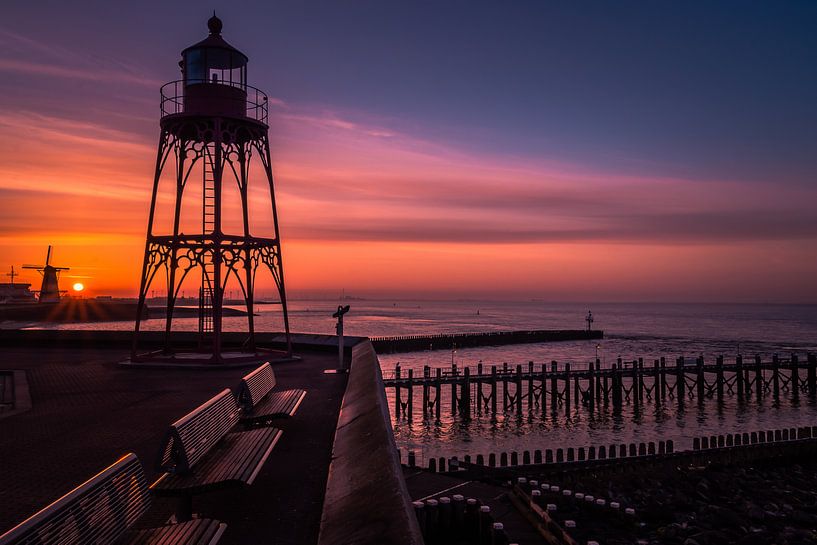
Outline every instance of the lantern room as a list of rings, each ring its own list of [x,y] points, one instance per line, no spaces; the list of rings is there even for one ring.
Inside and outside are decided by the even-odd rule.
[[[189,114],[218,115],[234,117],[245,117],[247,113],[247,69],[248,57],[225,41],[221,35],[222,21],[214,15],[208,21],[209,36],[200,42],[185,49],[182,53],[181,67],[183,76],[184,96],[184,112]]]

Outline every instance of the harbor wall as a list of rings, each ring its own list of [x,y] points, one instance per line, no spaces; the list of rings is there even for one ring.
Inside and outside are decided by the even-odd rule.
[[[134,331],[92,330],[16,329],[4,330],[0,329],[0,347],[9,347],[16,346],[25,347],[38,346],[69,349],[76,348],[96,348],[131,349]],[[337,352],[337,335],[302,334],[292,333],[293,348]],[[259,347],[284,349],[286,345],[286,336],[281,332],[255,332],[256,343]],[[173,332],[173,348],[198,348],[199,338],[198,332],[193,331]],[[140,333],[140,347],[162,347],[164,342],[164,331],[145,331]],[[223,332],[223,345],[227,348],[242,347],[248,334],[240,332]],[[344,336],[344,347],[351,348],[364,337]]]
[[[352,348],[349,376],[338,420],[327,484],[318,545],[379,544],[421,545],[423,541],[401,470],[398,451],[394,442],[379,363],[371,343],[367,339]]]

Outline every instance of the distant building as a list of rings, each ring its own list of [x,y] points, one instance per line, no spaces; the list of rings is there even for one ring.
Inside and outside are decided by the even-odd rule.
[[[0,304],[36,303],[37,301],[34,293],[30,291],[30,283],[0,283]]]

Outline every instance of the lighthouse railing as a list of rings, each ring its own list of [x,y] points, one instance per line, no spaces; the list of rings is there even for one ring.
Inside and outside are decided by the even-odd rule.
[[[160,90],[160,108],[162,117],[175,114],[185,113],[185,90],[187,85],[196,84],[221,85],[239,88],[246,92],[246,99],[240,99],[246,101],[246,117],[267,124],[268,118],[268,109],[269,105],[268,96],[261,90],[252,86],[236,82],[222,81],[214,82],[206,80],[194,81],[176,80],[164,84]]]

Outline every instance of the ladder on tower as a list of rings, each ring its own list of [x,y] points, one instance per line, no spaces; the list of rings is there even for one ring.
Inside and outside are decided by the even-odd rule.
[[[202,259],[202,275],[199,302],[199,330],[202,346],[209,342],[213,331],[213,314],[214,278],[215,267],[213,253],[205,250]],[[216,194],[214,170],[215,153],[214,144],[208,144],[203,157],[203,194],[202,233],[205,238],[215,232]]]

